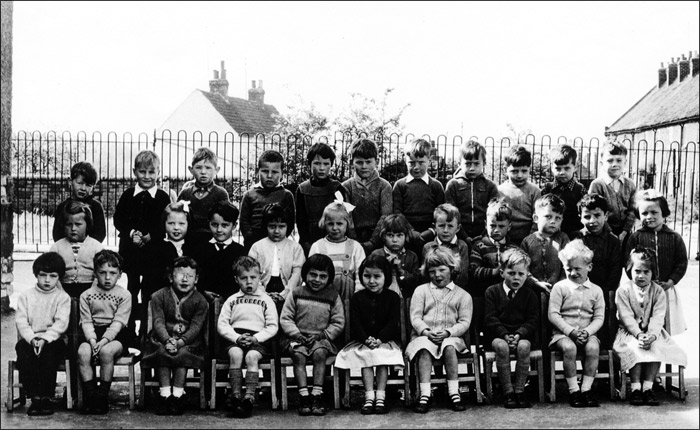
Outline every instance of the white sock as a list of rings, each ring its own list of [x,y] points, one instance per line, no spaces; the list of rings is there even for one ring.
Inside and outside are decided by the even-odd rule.
[[[459,394],[459,381],[457,380],[447,380],[447,385],[448,391],[448,395]]]
[[[583,392],[590,391],[595,378],[592,376],[588,376],[584,375],[582,379],[581,390]]]
[[[365,400],[374,400],[375,398],[375,391],[373,390],[369,391],[365,391]]]
[[[384,390],[377,390],[376,393],[376,399],[379,400],[385,400],[386,395],[386,391]]]
[[[565,378],[569,389],[569,392],[572,393],[578,391],[579,391],[578,381],[576,376],[569,378]]]
[[[171,395],[171,387],[169,386],[163,386],[162,388],[161,386],[159,390],[160,396],[167,398]]]
[[[180,398],[184,393],[184,387],[173,387],[172,392],[173,390],[173,396],[176,398]]]
[[[642,384],[638,382],[636,383],[631,383],[631,389],[632,391],[637,390],[641,390]]]
[[[643,381],[642,386],[643,391],[651,390],[653,387],[653,381]]]
[[[420,395],[430,397],[431,395],[431,385],[428,381],[428,383],[419,383]]]

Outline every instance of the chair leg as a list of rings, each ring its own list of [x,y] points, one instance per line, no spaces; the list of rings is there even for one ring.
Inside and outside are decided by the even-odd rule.
[[[615,376],[614,368],[613,351],[609,349],[608,354],[608,362],[609,370],[608,368],[609,375],[608,379],[609,383],[610,397],[611,401],[616,399],[616,393],[614,381],[614,374]]]
[[[82,378],[78,377],[80,378],[77,378],[77,394],[76,405],[78,409],[82,408],[84,399],[83,398],[83,387]],[[95,375],[97,375],[96,372]]]
[[[270,360],[270,383],[271,399],[272,409],[276,411],[279,407],[279,402],[277,390],[277,368],[274,360]]]
[[[490,403],[493,403],[493,384],[492,380],[493,376],[493,371],[492,367],[493,365],[493,361],[485,358],[484,370],[486,382],[486,396]]]
[[[217,373],[216,364],[216,360],[215,358],[211,360],[211,383],[210,406],[210,410],[216,410],[216,379]]]
[[[346,408],[350,408],[350,404],[351,386],[350,381],[351,377],[350,370],[343,370],[335,368],[336,371],[341,371],[345,374],[344,385],[344,391],[342,401],[342,405]]]
[[[340,384],[339,377],[341,370],[332,365],[333,386],[334,394],[334,405],[335,409],[340,409]],[[349,390],[349,382],[345,385],[347,385]],[[348,380],[346,377],[346,381]]]
[[[477,404],[482,404],[484,401],[484,397],[483,393],[481,389],[481,380],[480,382],[481,375],[479,361],[478,357],[474,357],[473,366],[475,378],[475,383],[477,399]]]
[[[672,365],[670,364],[666,364],[665,369],[666,367],[666,372],[669,376],[666,377],[664,387],[667,392],[671,393],[672,391],[673,384],[672,383],[672,374],[671,376],[672,370]]]
[[[550,361],[550,384],[549,401],[554,403],[555,401],[556,403],[556,380],[555,375],[556,361],[552,358]]]
[[[204,369],[200,369],[199,375],[199,379],[200,403],[200,410],[206,410],[207,408],[206,389],[206,381]]]
[[[404,367],[402,371],[404,378],[404,403],[407,408],[411,406],[411,399],[410,380],[411,376],[410,369],[410,364],[405,362],[404,363]]]
[[[285,366],[281,366],[280,371],[281,394],[282,400],[282,410],[284,411],[288,410],[288,400],[287,377],[287,371]]]
[[[136,383],[135,374],[134,364],[132,362],[128,367],[128,373],[129,395],[129,410],[135,410],[135,387]]]
[[[679,396],[681,400],[685,401],[687,394],[685,383],[684,374],[684,366],[679,366],[679,387],[678,385],[679,391]]]
[[[620,396],[621,400],[625,400],[626,399],[627,389],[627,377],[626,372],[621,370],[620,373],[620,379],[621,383]]]
[[[7,389],[6,408],[8,412],[13,412],[14,408],[14,379],[15,361],[9,359],[8,364],[8,384]]]
[[[544,382],[545,376],[544,372],[543,357],[536,360],[537,371],[538,373],[538,384],[539,402],[544,404],[545,400],[545,391]]]
[[[150,373],[150,369],[145,368],[141,366],[139,390],[139,394],[138,405],[139,409],[143,410],[145,404],[146,380],[147,373]]]
[[[74,409],[74,401],[72,393],[72,377],[73,377],[72,373],[70,360],[66,358],[65,362],[66,390],[66,405],[68,410]]]

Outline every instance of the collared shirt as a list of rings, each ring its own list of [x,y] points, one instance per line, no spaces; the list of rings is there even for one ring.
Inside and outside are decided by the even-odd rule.
[[[429,176],[426,172],[426,174],[420,178],[419,179],[426,183],[428,186],[429,184]],[[415,179],[417,179],[410,174],[406,176],[406,183],[409,183]]]
[[[449,284],[444,287],[445,288],[451,291],[455,289],[454,288],[457,286],[453,283],[455,282],[450,282]],[[429,283],[431,289],[442,289],[438,287],[432,282]]]
[[[458,240],[457,236],[455,235],[449,243],[446,243],[441,240],[438,238],[436,238],[437,241],[439,245],[443,246],[452,245],[456,244]]]
[[[620,178],[619,177],[614,179],[611,177],[606,173],[602,174],[602,178],[605,183],[605,184],[610,186],[617,192],[619,192],[622,182]]]
[[[224,249],[229,246],[233,242],[233,238],[231,237],[226,240],[222,242],[219,242],[217,241],[213,238],[208,241],[216,245],[220,243],[221,243],[225,246],[221,249]]]
[[[574,191],[575,181],[572,177],[572,179],[565,183],[561,183],[557,181],[556,180],[556,185],[553,189],[561,189],[563,190]]]
[[[507,297],[508,297],[508,295],[512,289],[511,288],[507,286],[505,282],[502,283],[503,289],[504,291]],[[514,290],[513,295],[514,296],[517,292],[517,290]]]
[[[136,196],[142,192],[145,191],[149,193],[152,198],[155,198],[157,190],[158,190],[157,186],[154,186],[148,189],[144,189],[137,184],[136,183],[134,190],[134,196]]]
[[[356,181],[363,186],[366,187],[372,182],[379,179],[379,174],[377,170],[376,169],[371,172],[369,177],[367,179],[363,179],[356,173],[355,172],[353,176]]]
[[[265,189],[261,182],[258,182],[253,185],[253,188],[261,189]],[[279,183],[272,189],[283,188],[283,184]]]
[[[170,240],[167,236],[164,240],[165,242],[169,242],[173,244],[176,250],[177,254],[181,257],[183,254],[182,247],[184,243],[184,239],[177,241]]]
[[[397,253],[395,253],[391,251],[385,246],[383,247],[385,254],[386,252],[386,257],[389,261],[392,257],[398,257],[402,256],[406,254],[406,251],[404,247],[401,251],[400,251]]]

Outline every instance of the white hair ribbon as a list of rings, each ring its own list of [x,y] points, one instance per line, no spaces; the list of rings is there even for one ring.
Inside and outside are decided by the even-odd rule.
[[[352,203],[345,202],[343,197],[339,190],[334,193],[335,198],[334,202],[340,203],[344,204],[343,205],[349,214],[350,213],[355,209],[355,205],[350,204]]]

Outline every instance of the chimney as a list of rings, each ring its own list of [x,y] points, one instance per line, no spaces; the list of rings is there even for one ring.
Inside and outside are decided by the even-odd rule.
[[[700,65],[699,64],[699,60],[698,51],[696,51],[694,56],[691,59],[691,67],[692,71],[691,72],[692,76],[696,76],[698,73]]]
[[[661,63],[661,67],[658,71],[658,87],[660,88],[666,83],[667,77],[667,70],[664,66],[662,61]]]
[[[224,61],[221,61],[221,71],[220,75],[218,70],[214,70],[214,79],[209,81],[210,91],[212,93],[219,94],[224,97],[227,97],[229,84],[226,78],[226,71],[224,67]]]
[[[682,55],[682,59],[679,63],[679,82],[681,82],[689,75],[690,71],[690,63],[689,59],[686,59],[685,55]]]
[[[671,57],[671,61],[668,66],[668,85],[672,85],[676,79],[678,75],[678,64],[675,63],[675,59]]]
[[[256,86],[256,82],[254,79],[251,83],[251,87],[248,91],[249,95],[249,101],[264,104],[264,99],[265,91],[262,86],[262,80],[257,80],[257,89]]]

